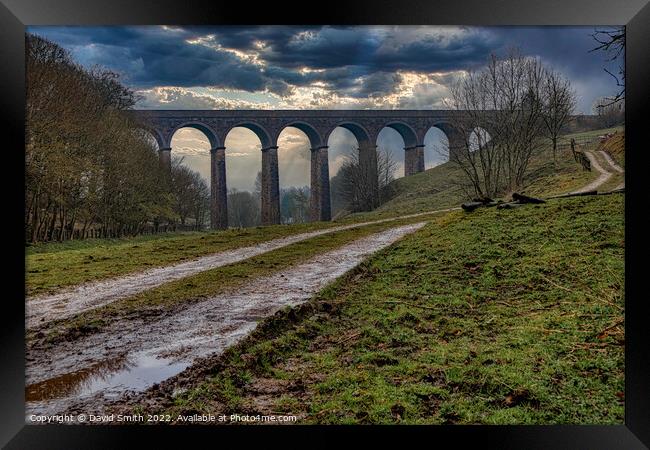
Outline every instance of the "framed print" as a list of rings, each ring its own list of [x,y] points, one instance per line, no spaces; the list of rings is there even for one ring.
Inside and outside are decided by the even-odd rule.
[[[180,442],[205,434],[208,439],[260,435],[288,443],[304,432],[309,440],[359,433],[382,439],[416,437],[497,448],[645,448],[649,445],[647,317],[643,291],[645,229],[643,184],[650,8],[645,1],[573,2],[359,2],[321,5],[308,14],[304,4],[223,5],[212,2],[2,2],[3,96],[6,131],[6,207],[16,264],[5,264],[10,286],[4,325],[2,443],[8,448],[115,448],[136,436]]]

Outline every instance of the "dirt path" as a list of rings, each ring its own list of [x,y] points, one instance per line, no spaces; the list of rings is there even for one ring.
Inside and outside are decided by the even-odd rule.
[[[234,249],[202,257],[194,260],[168,266],[151,269],[122,277],[94,282],[85,283],[55,294],[26,298],[26,329],[32,329],[56,319],[64,319],[88,310],[103,306],[114,301],[154,288],[168,282],[193,275],[201,272],[237,262],[302,241],[318,236],[339,231],[375,224],[459,209],[457,207],[373,221],[340,226],[275,239],[252,246]]]
[[[600,152],[603,157],[611,167],[613,169],[617,172],[622,174],[624,173],[624,169],[617,164],[611,157],[607,152],[601,150]],[[617,186],[612,190],[616,190],[625,188],[625,183],[624,181]]]
[[[599,163],[595,155],[590,151],[584,151],[590,161],[591,167],[599,173],[599,177],[595,180],[579,189],[571,192],[571,194],[583,193],[596,190],[610,179],[613,173],[603,168]]]
[[[624,171],[611,157],[608,153],[602,150],[599,151],[599,152],[607,162],[615,171],[619,173],[623,173]]]
[[[272,314],[284,306],[294,306],[307,300],[322,288],[354,267],[371,254],[420,229],[424,222],[389,229],[358,240],[335,250],[317,256],[298,266],[273,275],[252,281],[248,286],[185,307],[181,306],[153,321],[144,316],[111,325],[104,331],[73,342],[64,342],[48,350],[30,349],[26,354],[27,414],[64,412],[81,404],[86,412],[101,412],[103,403],[119,398],[126,392],[143,390],[184,370],[199,358],[219,353],[252,331],[259,320]]]

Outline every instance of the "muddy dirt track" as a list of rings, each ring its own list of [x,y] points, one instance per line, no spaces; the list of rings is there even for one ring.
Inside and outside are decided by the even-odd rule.
[[[575,191],[571,192],[572,194],[581,193],[597,190],[601,186],[607,182],[614,174],[613,172],[624,173],[623,169],[615,163],[607,153],[601,150],[599,152],[608,165],[607,169],[600,165],[593,151],[584,151],[590,161],[591,167],[596,170],[599,174],[598,178],[592,182]],[[619,189],[624,187],[624,182],[618,186],[614,189]]]
[[[120,299],[157,287],[165,283],[237,262],[302,241],[321,235],[377,223],[388,222],[411,217],[416,217],[439,212],[446,212],[459,208],[450,208],[437,211],[433,211],[380,220],[333,227],[271,240],[252,246],[234,249],[206,256],[193,260],[169,266],[156,268],[122,277],[108,280],[86,283],[55,294],[32,297],[26,300],[26,329],[32,329],[56,319],[65,319],[85,311],[99,307]]]
[[[313,258],[306,262],[273,275],[255,280],[245,287],[184,307],[180,306],[153,320],[143,317],[122,321],[109,326],[106,330],[72,342],[64,342],[48,350],[30,349],[27,353],[27,414],[65,412],[73,407],[77,409],[82,405],[85,413],[102,412],[104,403],[118,398],[127,392],[141,391],[184,370],[199,358],[220,353],[252,331],[260,320],[287,306],[294,306],[307,300],[324,287],[357,265],[366,257],[424,226],[424,222],[394,228],[374,234]]]

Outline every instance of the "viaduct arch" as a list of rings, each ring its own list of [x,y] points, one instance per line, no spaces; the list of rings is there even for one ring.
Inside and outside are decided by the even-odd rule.
[[[376,142],[379,132],[387,126],[395,130],[402,136],[405,144],[404,155],[405,177],[424,171],[424,139],[428,130],[433,127],[441,129],[448,138],[450,155],[460,150],[464,144],[462,135],[453,128],[452,121],[463,111],[443,110],[134,110],[135,117],[151,132],[158,144],[160,161],[171,168],[171,138],[178,129],[188,127],[198,129],[208,138],[211,148],[211,226],[214,230],[228,227],[225,152],[225,137],[235,127],[246,127],[258,136],[262,145],[262,173],[261,212],[263,225],[280,224],[278,156],[278,138],[283,129],[290,127],[298,128],[307,135],[311,148],[311,181],[310,220],[315,221],[327,221],[331,219],[328,155],[328,138],[335,128],[342,127],[352,132],[359,143],[360,161],[368,170],[377,173]]]

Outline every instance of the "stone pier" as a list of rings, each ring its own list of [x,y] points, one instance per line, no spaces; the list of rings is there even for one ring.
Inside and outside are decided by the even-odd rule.
[[[272,146],[262,149],[261,200],[261,221],[262,225],[278,224],[281,222],[280,211],[279,177],[278,166],[278,146]]]
[[[210,207],[211,229],[224,229],[228,227],[227,193],[226,176],[225,151],[225,147],[217,147],[210,150],[211,160],[211,188]]]
[[[328,155],[328,146],[323,146],[311,149],[311,176],[310,199],[310,221],[327,221],[331,220],[331,212]]]
[[[466,151],[467,144],[464,137],[461,133],[457,132],[448,132],[447,134],[449,145],[449,160],[453,161],[462,158],[462,152]]]
[[[405,147],[405,155],[404,164],[405,176],[409,176],[424,171],[424,144],[411,147]]]
[[[171,149],[170,147],[166,147],[164,148],[160,148],[158,152],[160,164],[168,171],[171,172]]]

